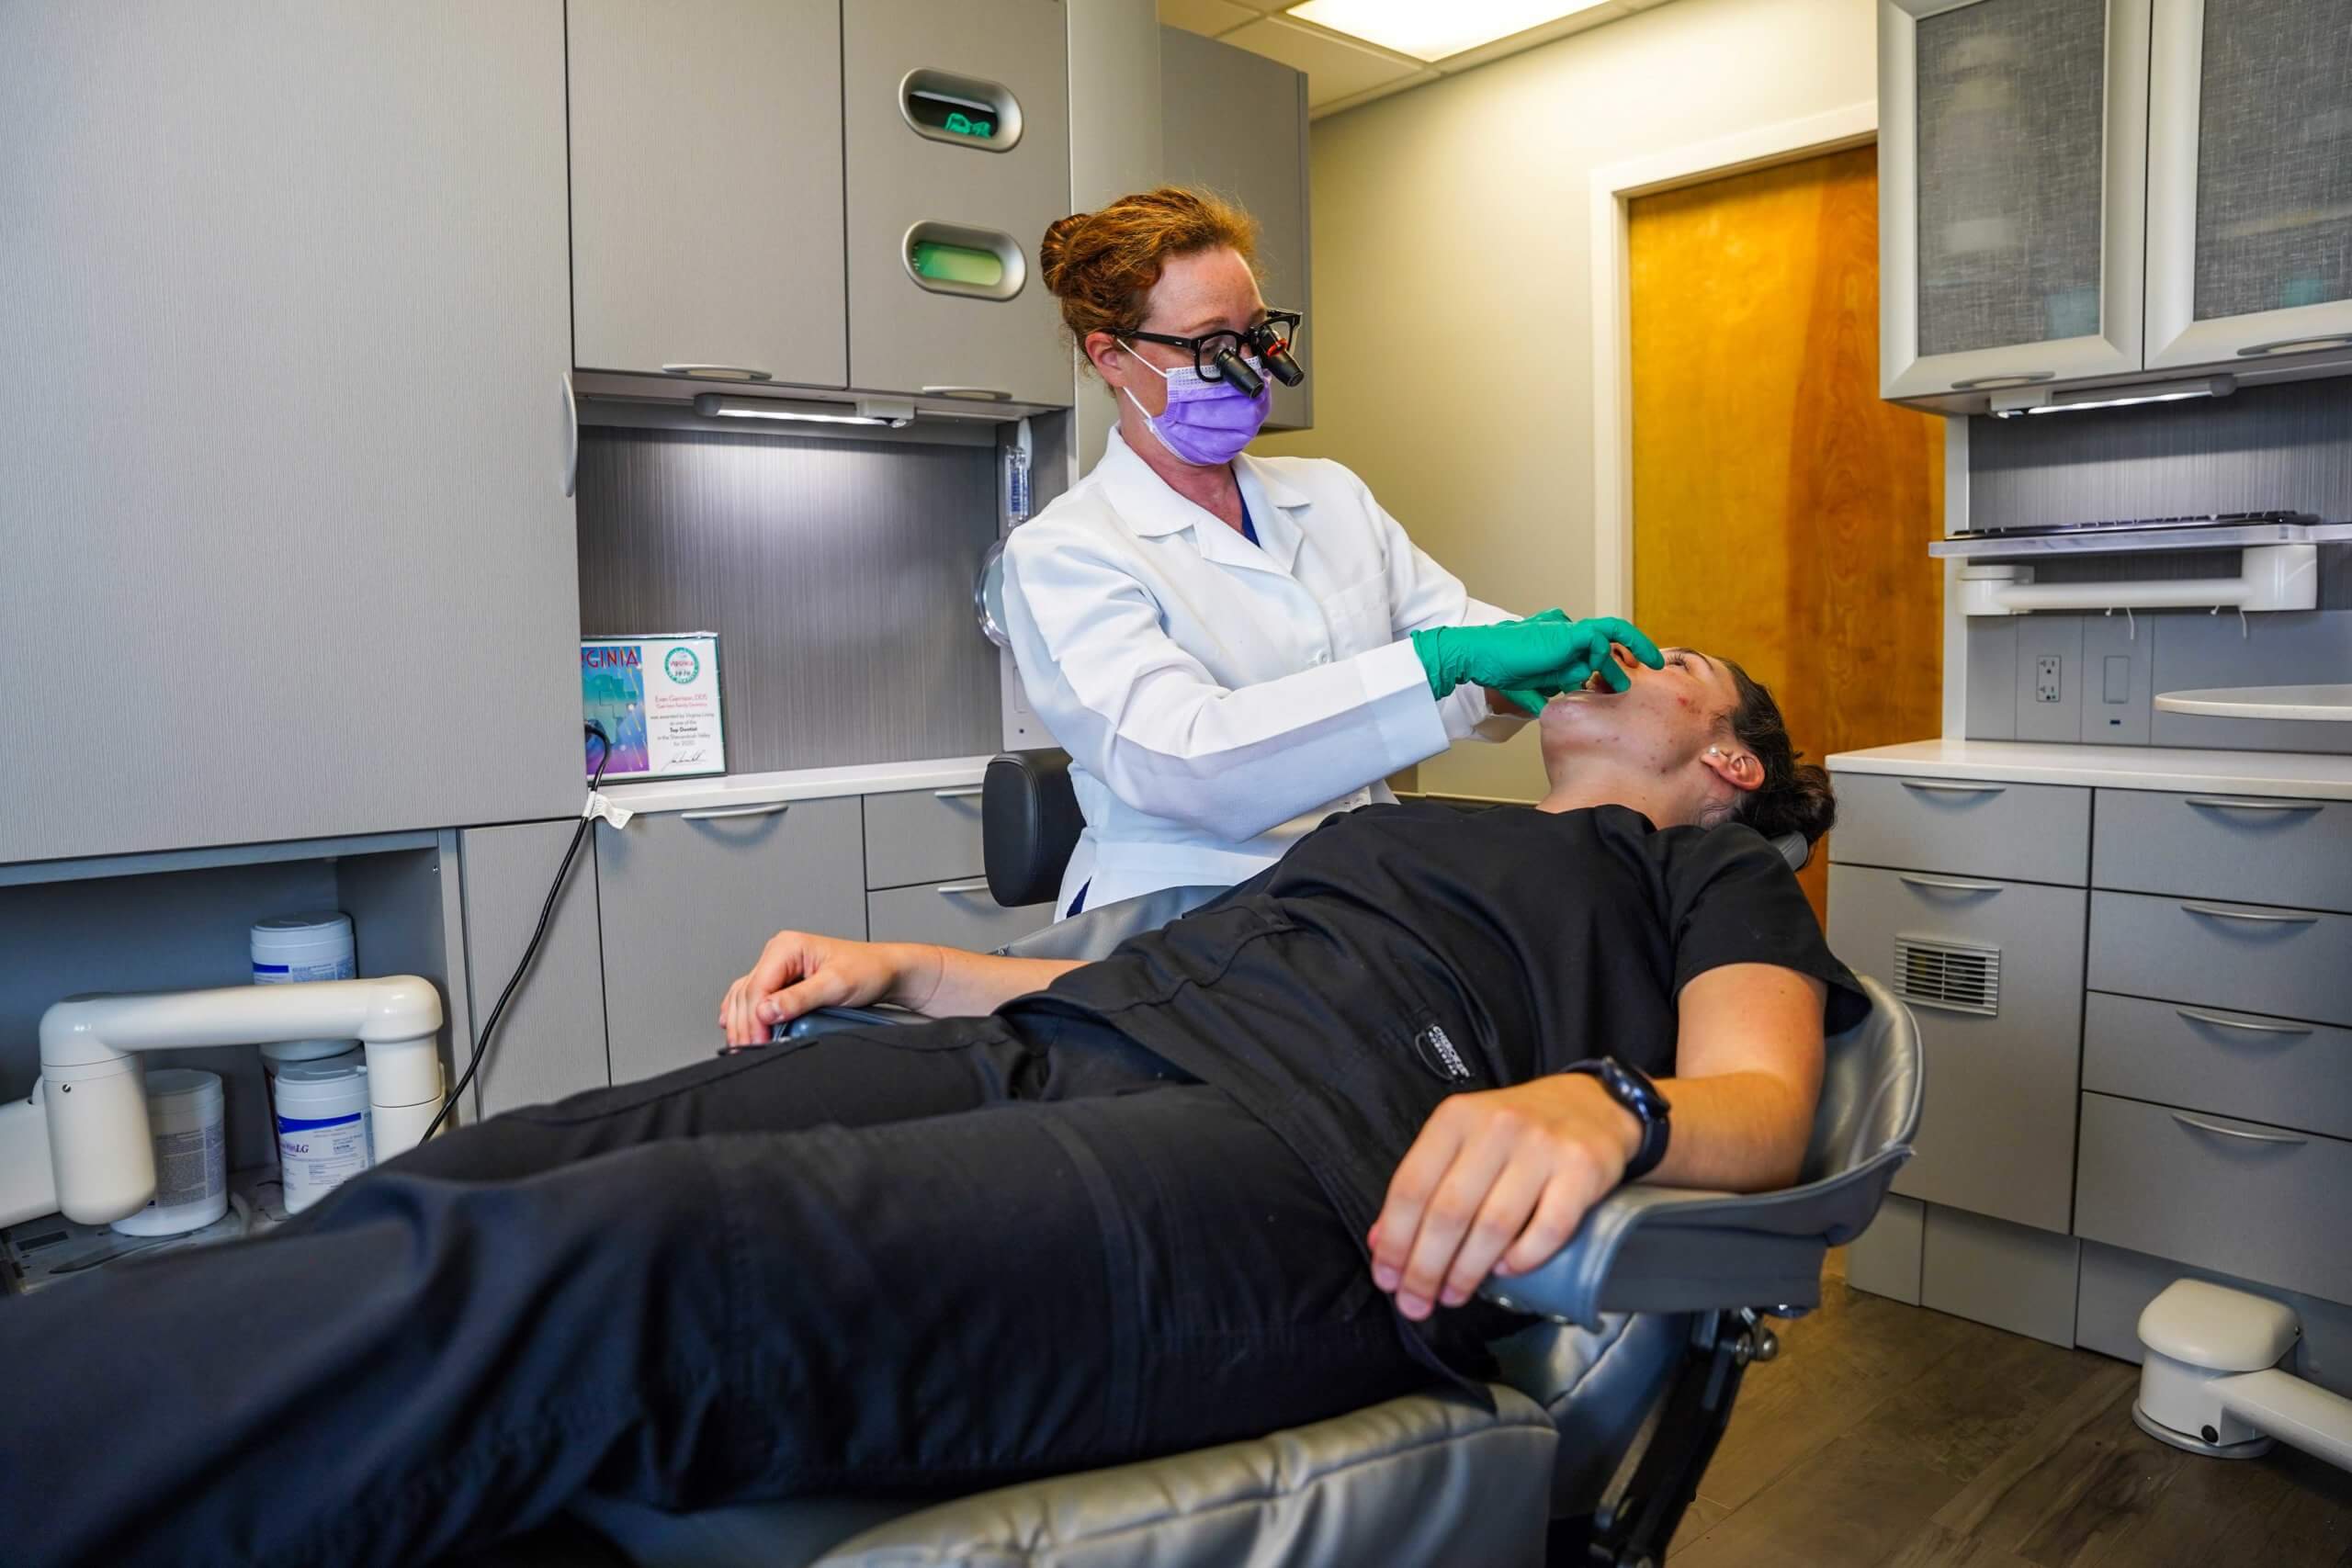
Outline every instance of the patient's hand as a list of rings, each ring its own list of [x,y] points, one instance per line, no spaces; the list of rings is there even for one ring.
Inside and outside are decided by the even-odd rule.
[[[1542,1265],[1571,1237],[1589,1207],[1616,1187],[1641,1138],[1640,1123],[1589,1075],[1553,1075],[1507,1089],[1451,1096],[1433,1112],[1394,1175],[1382,1213],[1368,1235],[1375,1280],[1408,1319],[1423,1320],[1439,1302],[1453,1307],[1468,1301],[1489,1272],[1516,1273]]]
[[[893,999],[911,950],[901,944],[878,944],[785,930],[769,940],[752,971],[732,983],[719,1009],[719,1022],[729,1045],[761,1044],[770,1039],[774,1027],[822,1007],[858,1006]]]

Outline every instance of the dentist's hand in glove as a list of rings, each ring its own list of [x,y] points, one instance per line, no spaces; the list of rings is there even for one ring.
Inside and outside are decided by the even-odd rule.
[[[1652,640],[1628,622],[1610,616],[1574,621],[1554,609],[1532,618],[1492,625],[1437,628],[1410,634],[1435,696],[1441,700],[1465,682],[1496,690],[1531,713],[1538,712],[1554,694],[1583,686],[1598,671],[1612,690],[1623,691],[1630,680],[1611,656],[1611,645],[1620,643],[1650,668],[1662,668],[1663,657]]]

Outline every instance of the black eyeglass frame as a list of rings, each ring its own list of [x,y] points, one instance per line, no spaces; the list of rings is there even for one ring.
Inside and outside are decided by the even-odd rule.
[[[1287,349],[1295,339],[1297,329],[1303,321],[1303,312],[1293,310],[1269,310],[1263,320],[1240,333],[1226,328],[1193,338],[1136,330],[1121,336],[1190,351],[1193,356],[1194,368],[1204,380],[1214,381],[1224,378],[1215,361],[1222,353],[1255,353],[1262,356],[1275,349]]]

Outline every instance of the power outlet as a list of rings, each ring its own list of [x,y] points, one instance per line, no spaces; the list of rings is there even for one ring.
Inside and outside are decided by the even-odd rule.
[[[2042,656],[2036,660],[2034,694],[2036,702],[2046,704],[2059,704],[2063,699],[2061,674],[2064,660],[2058,656]]]

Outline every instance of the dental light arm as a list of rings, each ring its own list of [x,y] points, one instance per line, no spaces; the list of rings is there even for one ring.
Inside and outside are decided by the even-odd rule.
[[[135,1213],[153,1195],[155,1175],[142,1078],[130,1054],[149,1050],[356,1037],[366,1046],[374,1157],[384,1160],[420,1143],[441,1101],[442,1076],[435,1035],[444,1019],[440,999],[432,984],[414,976],[73,998],[50,1007],[40,1028],[41,1072],[32,1100],[0,1112],[0,1224],[58,1210],[78,1223],[106,1224]]]

